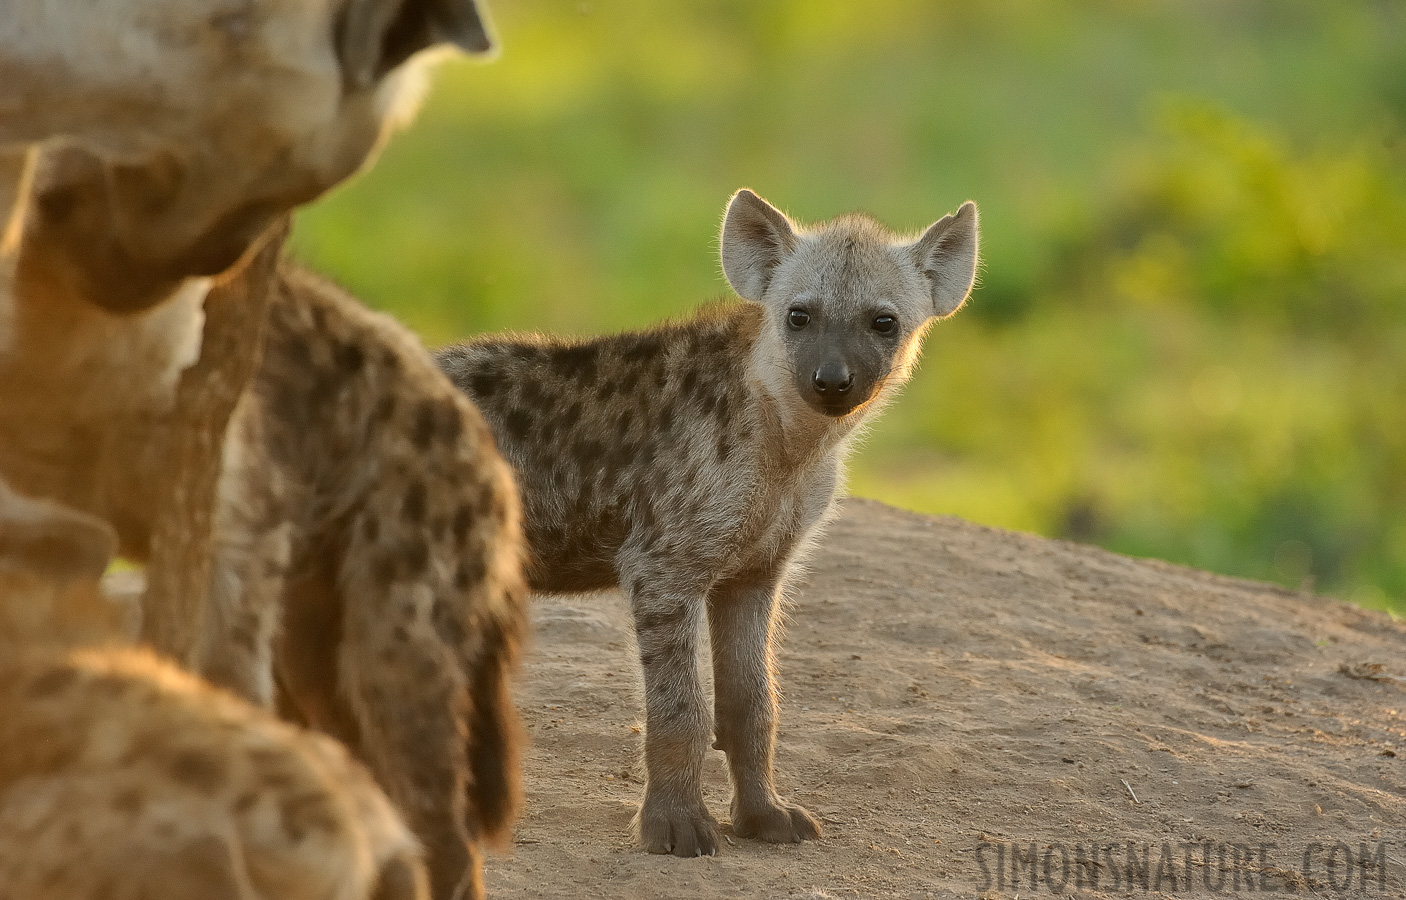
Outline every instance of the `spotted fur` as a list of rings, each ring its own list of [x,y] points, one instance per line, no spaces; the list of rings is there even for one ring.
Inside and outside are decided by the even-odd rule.
[[[144,651],[120,646],[128,635],[99,585],[116,543],[111,527],[84,513],[19,494],[0,481],[0,900],[173,900],[196,897],[218,900],[430,900],[420,846],[365,770],[331,739],[291,726]]]
[[[481,897],[479,842],[504,837],[518,804],[516,720],[507,684],[524,628],[522,559],[518,499],[511,477],[475,407],[440,374],[414,337],[387,317],[371,312],[328,283],[288,265],[279,275],[254,384],[235,410],[217,505],[213,586],[193,667],[216,683],[342,739],[366,762],[425,844],[436,898]]]
[[[523,495],[533,589],[584,592],[620,584],[631,600],[644,675],[648,782],[637,825],[646,850],[689,856],[716,852],[718,827],[703,803],[699,779],[710,727],[727,755],[734,788],[732,823],[737,834],[784,842],[819,837],[819,826],[808,812],[777,795],[772,772],[777,710],[774,652],[779,600],[788,573],[827,515],[841,479],[841,461],[854,434],[907,378],[930,321],[955,312],[970,292],[976,265],[976,212],[970,203],[914,240],[900,239],[870,219],[856,215],[803,229],[747,190],[731,201],[722,237],[724,271],[745,302],[706,308],[691,319],[635,333],[575,342],[539,336],[483,339],[441,350],[438,363],[482,410],[517,475]],[[712,637],[715,715],[709,716],[697,668],[698,634],[705,615]],[[819,389],[823,373],[841,373],[828,393]],[[881,315],[896,320],[890,333],[876,332]],[[809,317],[801,328],[791,316],[799,308]]]

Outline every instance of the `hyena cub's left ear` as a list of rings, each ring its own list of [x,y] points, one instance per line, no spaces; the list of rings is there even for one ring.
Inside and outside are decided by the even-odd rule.
[[[730,201],[725,216],[720,243],[722,264],[726,278],[739,296],[749,301],[760,302],[776,265],[794,248],[796,241],[794,226],[785,215],[753,192],[745,188],[738,191]]]
[[[965,301],[974,283],[978,253],[978,212],[974,203],[966,201],[955,214],[949,214],[929,227],[919,239],[908,248],[916,265],[928,280],[936,317],[941,318],[955,313]]]

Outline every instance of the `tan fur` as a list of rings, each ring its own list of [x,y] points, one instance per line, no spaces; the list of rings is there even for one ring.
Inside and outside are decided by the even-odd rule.
[[[179,898],[325,900],[428,900],[428,888],[419,846],[369,776],[331,740],[286,724],[144,652],[112,646],[65,649],[121,637],[97,582],[115,543],[109,527],[87,515],[17,494],[0,484],[0,900],[175,900]]]
[[[424,54],[412,66],[403,63],[418,50],[447,41],[479,54],[493,47],[483,14],[473,0],[224,0],[194,3],[183,0],[95,0],[78,5],[62,0],[10,0],[0,18],[0,150],[34,144],[31,198],[19,211],[28,252],[46,256],[45,265],[62,270],[70,287],[99,305],[134,310],[158,302],[187,276],[215,274],[231,265],[277,217],[348,177],[372,155],[390,126],[404,119],[422,91]]]
[[[33,495],[55,500],[113,524],[124,556],[145,560],[170,453],[176,385],[200,347],[202,305],[213,276],[255,247],[267,223],[347,176],[365,161],[415,93],[416,67],[402,64],[420,48],[449,41],[477,53],[492,47],[481,11],[472,0],[231,0],[214,5],[163,0],[97,0],[80,8],[55,0],[18,0],[0,18],[0,171],[9,219],[0,248],[0,478]],[[286,711],[344,738],[367,761],[427,843],[437,898],[481,895],[476,842],[504,834],[517,806],[515,720],[506,687],[522,624],[517,504],[509,476],[473,408],[442,378],[409,334],[336,292],[290,273],[271,317],[265,363],[230,424],[219,490],[212,602],[184,659],[253,700],[272,705],[275,641]],[[413,466],[428,449],[438,464],[423,473]]]
[[[819,837],[819,826],[808,812],[777,794],[772,771],[777,715],[775,648],[785,578],[827,516],[840,483],[842,459],[855,433],[906,379],[930,321],[956,311],[971,288],[976,262],[976,210],[969,203],[913,241],[898,238],[867,217],[851,216],[803,229],[747,190],[731,201],[722,238],[723,270],[747,303],[708,308],[691,319],[641,332],[576,342],[536,336],[481,340],[440,351],[439,365],[478,403],[516,472],[523,494],[533,588],[549,591],[582,591],[621,585],[632,603],[644,677],[648,779],[637,825],[645,849],[688,856],[717,852],[717,825],[703,803],[700,778],[710,727],[726,753],[734,787],[732,818],[735,833],[781,843]],[[715,717],[709,714],[698,670],[699,629],[705,617],[711,634]]]
[[[370,767],[426,845],[436,897],[480,897],[479,842],[504,837],[517,806],[517,726],[507,684],[523,633],[525,600],[518,502],[512,479],[477,411],[434,366],[414,337],[388,317],[372,313],[338,289],[295,267],[282,269],[271,301],[261,362],[234,414],[216,511],[211,601],[191,664],[214,682],[343,739]]]
[[[279,216],[339,181],[368,159],[391,125],[402,118],[425,54],[405,64],[403,54],[448,39],[478,53],[491,47],[482,12],[472,0],[430,0],[407,7],[395,0],[237,0],[216,4],[147,0],[98,0],[79,7],[61,0],[15,0],[0,18],[0,197],[0,219],[6,222],[0,242],[0,475],[28,494],[61,500],[116,524],[125,555],[144,559],[153,482],[162,477],[163,443],[179,374],[198,354],[207,277],[233,264]],[[406,38],[390,47],[382,39],[393,30]]]
[[[8,651],[0,663],[0,863],[0,898],[7,900],[93,900],[205,898],[242,900],[271,897],[305,900],[395,898],[423,900],[429,896],[417,843],[368,776],[330,739],[286,725],[140,650],[93,649],[51,653],[28,649]]]

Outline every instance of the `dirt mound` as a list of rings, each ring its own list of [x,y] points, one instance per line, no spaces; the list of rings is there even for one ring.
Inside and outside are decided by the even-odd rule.
[[[809,578],[797,588],[781,661],[784,697],[778,767],[780,788],[822,818],[827,834],[819,844],[772,846],[731,837],[718,858],[688,860],[646,855],[632,845],[628,825],[642,794],[640,690],[628,611],[619,594],[536,599],[536,636],[518,693],[534,746],[525,760],[528,803],[512,855],[489,860],[491,897],[1010,897],[1060,889],[1077,896],[1199,896],[1232,891],[1406,897],[1406,628],[1381,614],[1273,587],[943,518],[914,515],[867,501],[849,501],[812,558]],[[723,821],[729,796],[723,754],[711,752],[707,765],[709,807]]]

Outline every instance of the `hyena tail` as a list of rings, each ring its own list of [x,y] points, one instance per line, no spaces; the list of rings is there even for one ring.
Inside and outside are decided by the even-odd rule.
[[[355,720],[357,750],[403,813],[426,850],[434,897],[481,898],[480,844],[504,842],[519,805],[519,725],[508,687],[525,626],[525,600],[516,534],[504,541],[492,528],[474,529],[465,541],[433,538],[431,529],[389,541],[364,539],[370,529],[354,521],[339,580],[342,597],[337,692]]]
[[[500,845],[506,843],[521,799],[518,759],[522,740],[521,729],[509,688],[523,626],[520,615],[505,621],[494,619],[482,624],[482,645],[475,659],[465,660],[471,700],[469,728],[469,815],[477,817],[478,830],[485,840]],[[520,599],[510,597],[508,606],[521,609]]]

